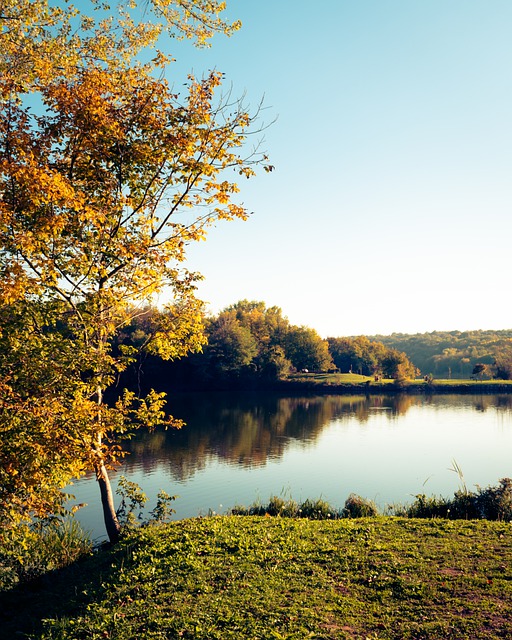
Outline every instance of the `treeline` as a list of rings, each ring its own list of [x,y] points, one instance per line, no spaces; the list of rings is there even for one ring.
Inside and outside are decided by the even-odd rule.
[[[473,377],[512,379],[512,330],[502,331],[435,332],[423,334],[394,334],[387,336],[329,337],[323,340],[314,328],[292,325],[278,306],[267,307],[264,302],[243,300],[226,308],[217,315],[204,318],[205,343],[200,353],[194,352],[183,358],[167,360],[148,354],[148,349],[142,349],[122,383],[146,390],[152,387],[165,388],[230,388],[276,381],[294,372],[337,372],[389,378],[402,381],[419,377],[466,379]],[[118,334],[116,349],[132,349],[136,354],[142,345],[159,337],[154,331],[155,317],[161,313],[149,307]]]
[[[364,337],[322,339],[314,328],[292,325],[277,306],[267,308],[264,302],[243,300],[226,308],[216,316],[205,318],[206,343],[200,353],[192,353],[184,358],[168,361],[147,354],[147,348],[140,352],[145,354],[136,360],[129,373],[131,379],[123,381],[130,386],[139,385],[145,389],[154,386],[160,388],[165,384],[174,389],[181,387],[212,388],[270,382],[280,379],[293,372],[339,372],[381,376],[396,379],[414,378],[418,373],[417,369],[402,352]],[[136,349],[154,338],[153,324],[154,309],[147,309],[119,334],[117,349]]]
[[[436,378],[466,379],[477,375],[505,379],[512,379],[512,330],[476,330],[463,332],[459,331],[442,332],[438,331],[420,334],[402,334],[398,333],[387,336],[377,335],[368,338],[373,341],[378,341],[387,347],[404,352],[407,356],[423,374],[432,375]]]

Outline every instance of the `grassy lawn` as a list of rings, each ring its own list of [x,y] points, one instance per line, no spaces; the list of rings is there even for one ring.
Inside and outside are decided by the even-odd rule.
[[[364,385],[369,382],[372,387],[380,387],[394,384],[394,379],[382,379],[376,383],[372,377],[355,374],[341,373],[299,373],[290,375],[287,379],[299,383],[305,383],[321,385]],[[477,390],[482,387],[505,386],[512,386],[512,380],[494,380],[448,379],[433,379],[433,386],[452,387],[468,386],[473,387]],[[405,383],[416,386],[428,386],[422,377],[421,379],[411,380]]]
[[[216,517],[186,520],[156,528],[138,530],[113,549],[104,550],[59,573],[0,596],[0,637],[12,639],[18,637],[73,639],[272,639],[397,638],[468,639],[512,637],[512,540],[509,522],[424,520],[385,517],[331,521],[261,517]]]

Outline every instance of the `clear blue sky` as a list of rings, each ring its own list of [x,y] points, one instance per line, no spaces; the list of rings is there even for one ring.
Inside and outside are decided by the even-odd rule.
[[[214,67],[226,74],[226,84],[254,106],[265,96],[264,120],[278,119],[265,134],[265,148],[276,171],[242,183],[240,199],[253,214],[248,222],[220,223],[205,242],[190,249],[188,266],[206,276],[198,292],[214,313],[242,298],[278,305],[293,324],[314,327],[323,337],[380,333],[512,328],[512,248],[512,2],[508,0],[322,0],[228,0],[228,14],[243,21],[243,29],[231,38],[215,37],[209,51],[193,51],[190,46],[171,42],[169,49],[178,59],[173,71],[179,84],[192,68],[197,76]]]

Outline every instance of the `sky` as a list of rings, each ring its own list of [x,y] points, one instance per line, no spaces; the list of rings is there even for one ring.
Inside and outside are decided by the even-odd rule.
[[[509,287],[512,261],[512,4],[509,0],[316,0],[227,0],[229,17],[242,19],[242,29],[230,38],[216,35],[209,50],[193,50],[190,45],[171,42],[168,49],[177,59],[171,70],[179,84],[189,70],[199,76],[213,68],[225,73],[225,86],[256,109],[262,97],[265,105],[259,124],[274,123],[264,131],[263,146],[276,170],[241,183],[238,198],[252,213],[248,221],[220,223],[203,242],[190,248],[188,267],[204,274],[199,293],[214,314],[243,298],[279,306],[292,324],[315,328],[322,337],[481,329],[512,329],[512,299]]]

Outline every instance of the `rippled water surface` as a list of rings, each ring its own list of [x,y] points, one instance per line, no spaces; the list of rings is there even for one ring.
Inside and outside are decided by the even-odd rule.
[[[266,503],[271,495],[281,495],[298,500],[322,497],[339,508],[351,492],[373,499],[382,509],[388,504],[410,502],[417,493],[451,495],[460,487],[460,478],[451,469],[454,459],[463,472],[467,486],[496,484],[499,478],[512,476],[512,396],[379,396],[365,397],[331,396],[295,398],[190,394],[171,399],[172,413],[188,423],[184,429],[141,434],[129,444],[131,454],[113,477],[114,489],[120,474],[140,484],[150,499],[148,503],[150,511],[160,488],[179,497],[175,502],[176,519],[214,512],[222,513],[237,504],[250,504],[258,500]],[[77,482],[71,489],[78,501],[89,503],[79,514],[82,522],[96,539],[103,536],[98,487],[94,479],[88,477]]]

